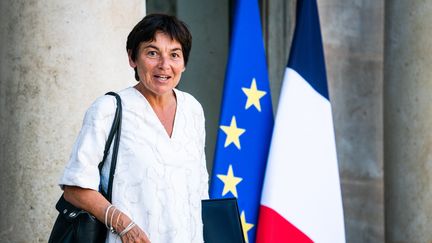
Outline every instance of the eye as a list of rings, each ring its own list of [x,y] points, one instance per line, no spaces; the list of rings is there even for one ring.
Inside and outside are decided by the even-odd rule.
[[[157,52],[152,50],[151,50],[147,52],[147,56],[152,57],[156,57],[157,56]]]
[[[181,56],[177,53],[173,53],[170,55],[174,58],[178,58]]]

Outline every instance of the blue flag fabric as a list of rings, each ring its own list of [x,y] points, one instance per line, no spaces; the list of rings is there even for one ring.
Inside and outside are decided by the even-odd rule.
[[[224,198],[237,197],[246,242],[255,242],[255,237],[261,194],[262,185],[274,120],[273,116],[266,60],[262,36],[258,2],[249,0],[237,0],[235,7],[229,58],[226,72],[215,155],[210,188],[210,198]]]
[[[328,88],[327,83],[325,65],[325,61],[323,48],[318,11],[317,2],[308,0],[306,1],[301,0],[297,2],[297,10],[296,27],[294,32],[290,54],[288,61],[287,67],[297,71],[313,88],[325,98],[329,100]]]

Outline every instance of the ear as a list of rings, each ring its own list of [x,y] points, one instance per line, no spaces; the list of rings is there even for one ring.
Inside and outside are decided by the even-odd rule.
[[[138,65],[134,62],[136,61],[133,61],[131,56],[132,54],[132,50],[128,50],[127,53],[128,51],[128,56],[129,64],[132,68],[136,68],[137,66]]]

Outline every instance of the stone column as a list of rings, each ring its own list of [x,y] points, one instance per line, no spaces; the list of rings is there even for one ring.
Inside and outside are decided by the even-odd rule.
[[[358,1],[329,0],[318,1],[325,54],[329,87],[330,99],[332,106],[342,190],[345,221],[346,240],[351,243],[376,242],[384,242],[384,203],[383,142],[383,103],[382,99],[383,81],[383,61],[384,49],[383,44],[384,32],[384,0],[368,0]]]
[[[0,172],[0,238],[2,242],[47,242],[49,234],[57,213],[54,208],[55,203],[62,192],[56,184],[68,159],[72,144],[79,130],[85,110],[95,98],[111,90],[116,90],[134,83],[133,71],[129,68],[125,48],[126,36],[135,23],[145,15],[145,1],[138,0],[128,1],[108,1],[6,0],[0,2]]]
[[[386,241],[391,242],[432,242],[432,98],[432,2],[420,0],[406,1],[396,1],[388,0],[386,4],[385,32],[384,113],[385,183]]]
[[[274,0],[270,1],[263,1],[260,15],[265,16],[263,22],[263,29],[264,39],[266,46],[266,51],[269,77],[272,101],[274,114],[276,114],[279,100],[280,92],[285,71],[288,61],[288,57],[291,46],[291,43],[295,25],[296,11],[296,0]]]

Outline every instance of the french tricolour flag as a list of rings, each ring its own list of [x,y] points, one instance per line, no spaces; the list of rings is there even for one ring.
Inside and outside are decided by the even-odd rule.
[[[331,109],[328,92],[317,5],[315,0],[299,0],[297,4],[297,18],[293,41],[279,102],[264,181],[257,233],[257,243],[287,242],[303,242],[334,243],[345,242],[343,212]]]

